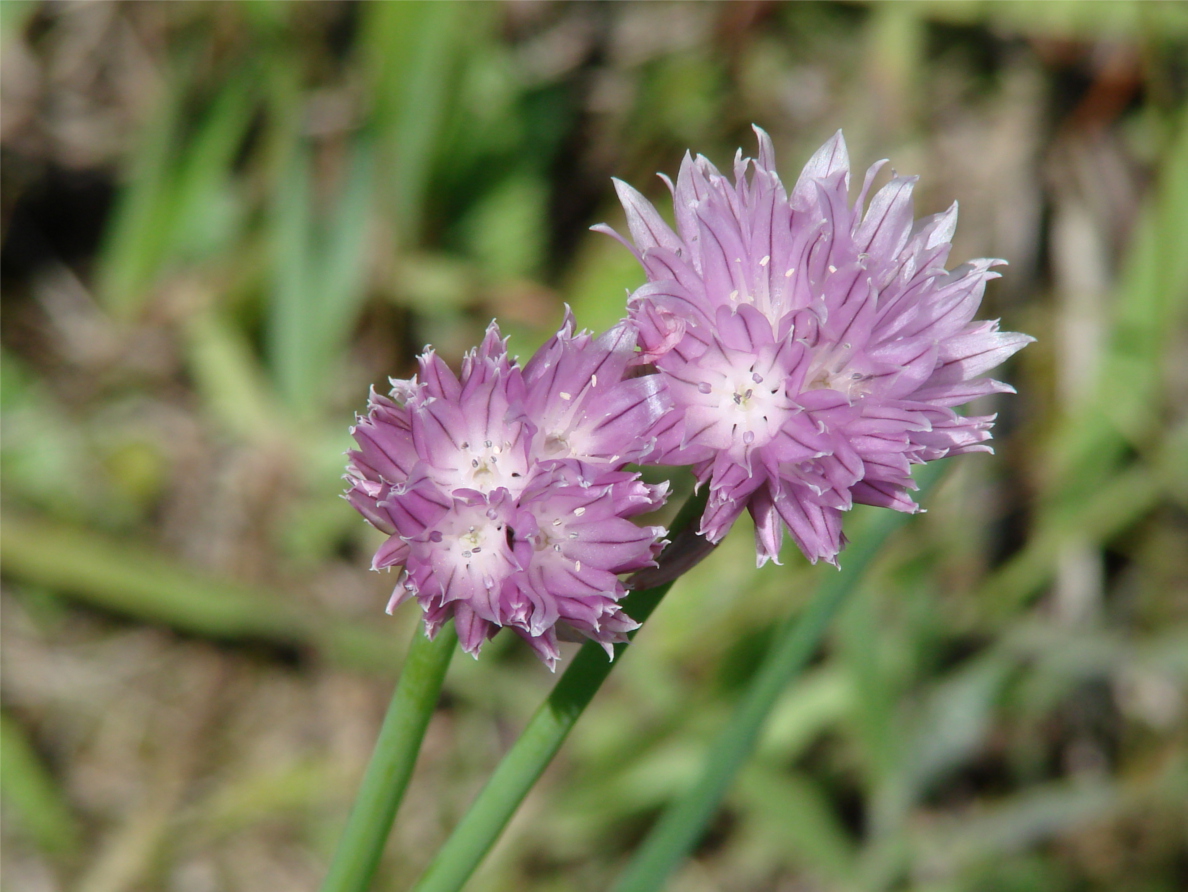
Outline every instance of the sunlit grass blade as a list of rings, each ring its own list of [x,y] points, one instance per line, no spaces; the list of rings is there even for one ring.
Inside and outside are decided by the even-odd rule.
[[[433,640],[429,640],[419,624],[346,827],[322,888],[323,892],[364,892],[370,885],[416,762],[424,735],[436,706],[444,678],[457,644],[457,634],[451,621],[444,626]]]
[[[240,217],[230,183],[235,156],[245,136],[257,95],[257,71],[249,65],[232,75],[202,117],[192,137],[186,138],[183,113],[190,57],[178,64],[157,114],[151,117],[133,158],[131,180],[121,196],[104,242],[99,271],[99,293],[106,306],[116,315],[134,315],[144,305],[156,277],[168,263],[214,255],[236,241]]]
[[[4,767],[3,799],[5,803],[15,814],[17,825],[35,839],[43,850],[54,853],[68,853],[77,849],[80,839],[79,827],[60,789],[43,765],[34,749],[15,720],[5,714],[0,716],[0,760]]]
[[[355,142],[350,155],[341,194],[325,235],[325,249],[320,257],[321,265],[318,291],[315,295],[314,332],[316,343],[313,359],[316,371],[330,369],[342,354],[366,294],[370,233],[369,222],[373,201],[374,177],[374,154],[370,137],[361,137]]]
[[[266,333],[267,354],[277,390],[283,401],[291,407],[299,406],[306,398],[307,364],[313,323],[312,296],[318,287],[315,280],[317,265],[311,256],[313,237],[312,185],[308,152],[299,145],[290,155],[287,164],[278,181],[272,207],[271,234],[271,286]]]
[[[1181,249],[1188,236],[1188,113],[1168,125],[1174,128],[1158,176],[1159,188],[1152,190],[1139,213],[1123,263],[1109,326],[1109,333],[1092,400],[1065,415],[1053,438],[1051,461],[1057,486],[1072,493],[1092,491],[1129,448],[1162,428],[1159,402],[1162,397],[1163,361],[1175,343],[1175,335],[1188,307],[1188,255]],[[1060,499],[1048,499],[1042,504],[1059,505]]]
[[[753,751],[765,721],[784,689],[800,672],[816,650],[835,615],[847,601],[890,535],[907,520],[907,515],[885,511],[876,524],[843,552],[841,572],[827,574],[805,613],[788,618],[777,633],[773,645],[727,725],[707,754],[701,778],[688,792],[669,807],[636,854],[615,887],[615,892],[638,892],[661,889],[670,873],[680,864],[700,839],[740,768]],[[943,471],[943,466],[934,463],[921,470],[918,481],[924,490],[931,486]]]
[[[189,369],[211,419],[226,431],[247,440],[278,435],[277,413],[272,391],[262,371],[258,358],[243,331],[231,323],[224,315],[211,307],[194,313],[185,323],[185,339]]]
[[[223,639],[253,639],[290,647],[309,647],[343,666],[388,673],[396,664],[390,634],[370,630],[309,609],[279,595],[202,575],[152,550],[58,522],[5,512],[0,529],[0,558],[9,577],[77,597],[98,608],[189,633]]]
[[[272,283],[267,332],[268,354],[277,388],[286,405],[306,417],[315,416],[365,295],[368,237],[367,226],[372,204],[372,151],[367,140],[359,140],[352,150],[345,179],[329,226],[318,225],[313,196],[313,166],[306,146],[296,145],[278,182],[272,210]]]
[[[498,838],[519,806],[558,750],[592,698],[617,663],[627,644],[615,645],[615,659],[610,662],[600,645],[588,641],[580,650],[547,699],[537,710],[517,741],[507,753],[448,840],[439,850],[414,888],[418,892],[444,892],[461,889]],[[673,583],[669,581],[651,588],[631,592],[623,602],[624,610],[641,624],[649,617]],[[675,542],[680,533],[690,528],[704,510],[708,489],[703,489],[701,493],[690,497],[672,524],[671,537]]]
[[[375,98],[374,128],[381,145],[381,159],[387,171],[385,194],[401,246],[415,243],[433,159],[449,96],[450,76],[458,56],[462,36],[482,12],[478,6],[451,3],[410,2],[366,4],[361,25],[363,56]]]
[[[169,233],[169,189],[172,158],[181,116],[182,95],[177,83],[170,86],[139,138],[131,159],[129,182],[120,194],[102,246],[97,273],[99,296],[104,305],[114,313],[129,315],[137,310],[145,283],[163,250]]]

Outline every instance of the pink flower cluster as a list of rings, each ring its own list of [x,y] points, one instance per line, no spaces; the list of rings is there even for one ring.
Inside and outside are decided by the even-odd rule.
[[[525,638],[551,668],[558,658],[557,630],[575,631],[608,649],[638,625],[618,605],[626,591],[619,575],[654,565],[666,531],[628,520],[663,503],[668,487],[645,485],[627,464],[689,465],[710,496],[698,532],[712,543],[722,539],[745,508],[755,520],[758,564],[778,558],[785,529],[809,559],[834,562],[844,543],[840,517],[856,502],[913,512],[911,465],[965,452],[986,451],[993,416],[962,417],[953,409],[980,396],[1012,389],[983,375],[1033,339],[973,319],[997,260],[977,260],[946,270],[957,208],[915,221],[910,198],[915,179],[895,176],[865,203],[882,163],[872,166],[853,205],[846,148],[840,132],[813,156],[790,192],[780,183],[768,135],[758,128],[759,158],[736,157],[732,182],[703,157],[686,156],[673,191],[676,230],[632,187],[616,181],[637,258],[649,280],[628,299],[626,320],[598,338],[574,331],[573,317],[523,368],[509,358],[495,323],[456,377],[431,349],[421,356],[419,377],[392,382],[391,397],[372,394],[369,413],[352,431],[359,448],[350,453],[348,500],[388,538],[372,562],[375,569],[402,568],[389,609],[412,597],[421,604],[430,636],[451,616],[469,653],[506,625]]]
[[[698,481],[709,486],[709,502],[699,531],[713,543],[723,538],[744,508],[754,516],[758,564],[778,558],[785,527],[808,559],[834,562],[843,545],[841,514],[858,502],[913,512],[911,465],[965,452],[986,451],[993,416],[961,417],[953,408],[988,393],[1013,392],[1009,385],[981,376],[1034,339],[998,330],[997,322],[972,322],[996,260],[975,260],[949,271],[944,268],[957,218],[956,203],[947,211],[915,222],[911,199],[915,178],[895,176],[863,206],[882,162],[869,169],[856,203],[849,204],[850,169],[841,132],[814,154],[789,194],[775,172],[773,146],[758,127],[759,159],[735,158],[733,184],[705,158],[685,156],[673,193],[677,231],[632,187],[616,181],[637,256],[649,279],[628,301],[629,318],[638,331],[643,356],[663,379],[674,407],[651,462],[692,466]]]
[[[418,378],[392,381],[391,397],[371,394],[369,414],[351,430],[360,448],[350,453],[347,498],[368,521],[390,536],[373,559],[373,569],[402,567],[388,611],[411,597],[420,602],[431,637],[452,616],[464,650],[477,656],[483,642],[505,626],[517,631],[552,669],[559,656],[556,630],[575,631],[608,649],[638,625],[618,607],[626,591],[618,575],[653,565],[665,532],[662,527],[640,527],[628,519],[662,505],[668,485],[649,486],[623,467],[655,449],[648,432],[667,407],[659,392],[662,383],[657,377],[624,378],[636,344],[633,329],[621,325],[596,340],[586,333],[575,334],[571,315],[562,328],[523,368],[511,360],[494,322],[480,347],[466,355],[458,378],[431,349],[421,357]]]

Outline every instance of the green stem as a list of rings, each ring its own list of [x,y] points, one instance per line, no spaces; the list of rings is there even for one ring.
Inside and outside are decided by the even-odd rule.
[[[627,645],[616,645],[614,661],[609,660],[599,644],[586,642],[544,703],[540,706],[443,847],[437,852],[413,892],[454,892],[461,889],[497,839],[522,801],[545,769]],[[669,555],[681,551],[688,539],[686,534],[705,509],[705,491],[688,499],[672,525],[673,543],[659,559],[663,568]],[[631,592],[623,602],[625,612],[642,624],[650,615],[673,583],[671,579],[653,587]]]
[[[845,551],[842,571],[826,576],[805,613],[789,617],[778,630],[773,645],[730,720],[705,757],[702,776],[694,786],[669,806],[614,886],[613,892],[653,892],[662,888],[669,875],[689,854],[714,816],[733,779],[754,748],[766,719],[784,689],[800,672],[816,650],[832,620],[857,587],[865,571],[893,531],[903,524],[907,516],[886,510],[867,534]],[[929,488],[943,471],[934,463],[918,475],[922,490]]]
[[[321,892],[363,892],[369,887],[415,764],[423,737],[438,700],[440,690],[457,642],[455,626],[451,622],[442,627],[432,642],[426,637],[419,623],[353,808]]]

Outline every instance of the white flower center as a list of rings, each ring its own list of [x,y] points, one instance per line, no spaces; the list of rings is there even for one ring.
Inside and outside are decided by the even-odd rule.
[[[699,442],[717,449],[724,449],[739,453],[748,448],[762,446],[773,438],[792,411],[785,394],[784,384],[785,376],[776,369],[751,360],[747,365],[731,365],[725,362],[697,366],[698,378],[686,419],[686,428],[692,433],[700,431]]]
[[[582,572],[582,562],[574,559],[568,554],[568,546],[581,540],[581,535],[577,530],[571,529],[568,521],[573,518],[581,518],[587,511],[587,507],[577,507],[571,513],[560,514],[552,506],[546,504],[536,506],[535,514],[538,525],[538,532],[534,540],[535,552],[547,554],[553,560],[571,562],[575,571]]]
[[[507,440],[497,441],[488,439],[480,441],[463,441],[450,462],[454,467],[439,468],[435,477],[437,482],[448,490],[463,488],[473,489],[483,493],[490,493],[501,487],[516,495],[522,491],[527,481],[527,466],[521,450],[515,447],[515,443]]]
[[[456,507],[443,517],[429,535],[430,540],[436,544],[434,550],[436,560],[465,572],[473,579],[489,587],[505,576],[510,568],[509,557],[508,527],[502,518],[492,519],[493,510],[481,505]]]

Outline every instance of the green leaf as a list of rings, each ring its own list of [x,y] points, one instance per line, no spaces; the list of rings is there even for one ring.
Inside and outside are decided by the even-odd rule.
[[[234,582],[207,577],[147,548],[47,520],[5,512],[0,530],[0,555],[7,574],[21,580],[82,599],[101,608],[149,622],[161,623],[189,633],[225,639],[257,639],[285,645],[307,646],[344,665],[373,671],[390,672],[398,656],[389,633],[354,625],[334,617],[319,614],[277,593],[265,593]]]
[[[130,179],[121,192],[99,256],[98,292],[103,302],[112,313],[126,318],[139,312],[147,301],[158,277],[172,264],[196,261],[215,254],[237,241],[242,217],[233,183],[233,161],[249,125],[258,90],[256,67],[248,65],[230,76],[202,118],[192,138],[185,133],[186,92],[193,59],[186,55],[176,68],[157,113],[151,116],[133,154]]]
[[[3,797],[5,802],[15,810],[18,826],[29,834],[44,851],[51,854],[69,854],[77,849],[80,841],[79,827],[61,790],[32,747],[19,724],[6,713],[0,715],[0,761],[3,765]]]

